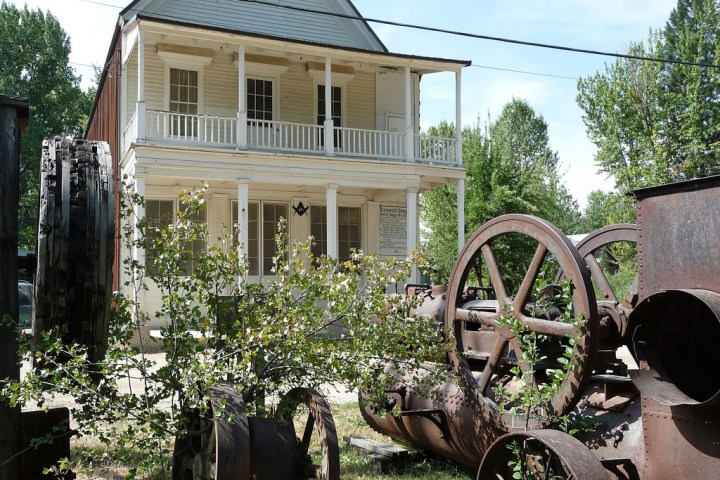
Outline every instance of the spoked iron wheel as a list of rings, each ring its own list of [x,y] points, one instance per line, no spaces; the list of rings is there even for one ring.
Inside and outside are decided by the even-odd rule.
[[[589,379],[597,346],[598,321],[595,297],[587,267],[577,251],[564,234],[547,221],[528,215],[505,215],[487,222],[468,240],[453,269],[448,287],[445,326],[454,333],[456,344],[449,357],[454,371],[461,376],[468,390],[469,397],[474,400],[488,422],[505,431],[540,427],[545,424],[544,416],[559,416],[568,412],[578,400],[580,390]],[[532,380],[539,391],[549,382],[548,370],[561,368],[560,363],[554,364],[558,351],[571,345],[574,367],[568,370],[562,383],[544,407],[545,414],[538,418],[534,412],[526,412],[524,419],[500,409],[494,392],[518,388],[507,375],[513,365],[518,365],[527,370],[528,366],[521,363],[520,341],[505,324],[508,317],[522,325],[523,329],[548,338],[539,348],[550,348],[544,355],[550,360],[549,365],[536,365]],[[535,281],[546,271],[556,272],[560,269],[571,283],[571,312],[541,312],[536,308],[542,295],[552,294],[560,288],[550,280],[540,294]],[[484,301],[477,305],[463,305],[463,293],[472,274],[480,261],[486,270],[497,300],[493,302]],[[508,280],[509,265],[500,265],[498,258],[503,254],[513,261],[511,244],[521,244],[534,253],[520,266],[521,278],[513,282]],[[568,313],[580,320],[579,325],[558,321],[559,313]]]
[[[637,224],[615,224],[593,231],[580,241],[576,247],[590,270],[592,279],[598,298],[598,307],[600,318],[610,317],[616,325],[618,335],[624,338],[627,327],[627,319],[637,303],[638,295],[637,273],[635,272],[634,279],[629,281],[627,286],[621,292],[612,280],[617,274],[616,270],[621,268],[614,259],[612,249],[624,243],[634,249],[637,242]]]
[[[323,396],[313,389],[305,388],[295,388],[288,392],[280,401],[277,408],[276,419],[282,424],[293,428],[297,427],[296,434],[297,439],[296,460],[297,468],[300,478],[331,480],[338,480],[340,476],[339,447],[335,425],[328,405]]]
[[[538,430],[532,432],[512,433],[502,436],[492,444],[485,454],[478,472],[477,480],[509,480],[513,479],[534,480],[608,480],[609,476],[602,464],[588,448],[578,440],[564,432],[553,430]]]
[[[229,385],[222,385],[211,389],[211,410],[207,415],[191,414],[187,415],[188,436],[184,438],[177,438],[175,442],[172,479],[177,480],[251,480],[250,436],[245,406],[242,400]]]

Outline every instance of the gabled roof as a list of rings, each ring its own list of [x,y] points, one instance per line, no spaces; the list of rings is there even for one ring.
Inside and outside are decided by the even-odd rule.
[[[306,10],[311,10],[355,17],[362,17],[350,0],[143,0],[134,0],[120,14],[126,22],[135,17],[154,19],[208,28],[232,31],[333,46],[380,52],[388,52],[388,50],[365,21],[313,13]]]

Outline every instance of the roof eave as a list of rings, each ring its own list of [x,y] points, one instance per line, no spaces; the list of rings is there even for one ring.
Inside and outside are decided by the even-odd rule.
[[[431,71],[457,71],[465,67],[470,66],[472,62],[468,60],[450,59],[434,57],[429,57],[372,50],[301,40],[287,37],[276,36],[200,24],[170,19],[145,14],[137,16],[137,20],[175,26],[191,29],[198,29],[250,38],[258,38],[271,41],[316,47],[320,49],[326,49],[328,54],[334,52],[351,52],[356,54],[400,60],[396,66],[407,66],[427,69]],[[319,51],[319,55],[324,53]]]

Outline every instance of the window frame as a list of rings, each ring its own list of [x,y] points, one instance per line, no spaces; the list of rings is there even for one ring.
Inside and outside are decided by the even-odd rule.
[[[167,197],[144,197],[145,207],[144,219],[148,219],[148,202],[166,202],[171,204],[171,215],[170,222],[174,222],[176,218],[178,203],[177,198]],[[148,277],[153,278],[158,275],[149,264],[149,260],[151,259],[151,254],[150,256],[146,250],[144,258],[144,262],[145,272]],[[158,218],[158,220],[162,219],[162,216]],[[145,235],[147,238],[147,231]]]
[[[198,102],[197,115],[203,115],[205,111],[204,106],[205,105],[204,98],[204,71],[206,62],[198,61],[199,62],[172,60],[165,60],[164,97],[164,107],[165,111],[170,112],[170,81],[171,75],[170,70],[172,69],[189,70],[196,71],[198,75]]]
[[[249,263],[248,276],[262,278],[260,277],[277,276],[270,271],[273,265],[271,260],[273,255],[265,256],[265,239],[264,230],[265,216],[264,209],[265,205],[283,206],[285,209],[287,225],[287,231],[288,239],[290,239],[290,203],[282,201],[274,201],[250,200],[247,205],[257,207],[256,232],[257,251],[256,264],[257,270],[253,272],[250,268],[252,264],[252,259],[249,245],[246,245]],[[238,246],[237,233],[235,226],[238,222],[237,214],[239,210],[239,204],[238,200],[232,200],[229,211],[231,218],[230,224],[233,225],[233,245],[235,249]],[[252,240],[248,234],[248,244]],[[278,219],[276,218],[273,223],[277,225]],[[274,234],[271,241],[275,241]],[[266,266],[266,258],[269,263]]]
[[[278,98],[277,87],[278,83],[276,77],[272,77],[259,75],[245,75],[245,111],[246,109],[248,123],[252,122],[259,123],[278,121],[279,116],[278,111]],[[250,91],[249,93],[248,83],[250,80],[257,81],[269,82],[272,90],[271,103],[272,112],[271,110],[271,120],[264,119],[252,118],[250,116],[249,99]]]
[[[171,222],[175,222],[181,205],[178,197],[145,197],[145,213],[144,218],[148,218],[147,208],[148,202],[165,202],[172,203],[172,212],[170,220]],[[185,276],[190,275],[196,266],[194,256],[190,263],[189,270],[187,265],[183,265],[182,268]],[[195,222],[203,222],[208,225],[209,212],[208,211],[208,203],[203,203],[204,220],[191,220]],[[145,260],[145,268],[147,276],[152,278],[156,276],[148,266],[148,262],[149,256],[146,251],[144,262]],[[205,242],[204,245],[205,251],[207,251],[208,246]],[[196,251],[193,244],[191,248],[194,253]]]
[[[333,82],[330,89],[339,89],[340,95],[340,112],[339,117],[332,114],[332,107],[331,112],[333,122],[333,127],[343,127],[343,120],[346,120],[346,89],[344,85]],[[325,119],[325,111],[320,112],[320,101],[324,102],[324,95],[320,96],[320,87],[326,88],[326,84],[322,82],[314,84],[314,102],[315,118],[318,125],[324,125]],[[334,130],[333,135],[333,144],[334,148],[343,149],[342,140],[342,133],[338,130]],[[325,146],[324,130],[319,139],[320,146]],[[331,92],[331,103],[334,102]]]
[[[338,205],[337,210],[338,232],[337,236],[338,244],[338,259],[341,261],[350,261],[350,253],[353,248],[359,250],[363,250],[363,212],[361,206],[348,206]],[[315,257],[322,255],[327,255],[327,205],[311,205],[310,215],[311,233],[313,224],[320,225],[321,231],[325,232],[325,238],[322,239],[322,243],[319,243],[317,238],[314,238],[316,245],[311,246],[311,251]],[[342,236],[343,227],[349,227],[355,225],[349,223],[343,224],[341,211],[343,209],[349,212],[349,210],[356,210],[358,217],[358,237],[356,240],[348,238],[343,239]],[[324,211],[324,222],[314,222],[313,217],[313,209]],[[351,245],[347,248],[348,257],[342,257],[342,248],[341,246],[343,242],[348,243],[357,243],[357,246]]]
[[[180,138],[198,138],[199,121],[198,120],[200,104],[199,94],[200,92],[200,74],[196,69],[181,68],[170,66],[167,86],[168,92],[168,110],[171,114],[171,120],[169,125],[171,137]],[[173,100],[172,95],[173,86],[177,86],[180,89],[189,89],[193,88],[197,89],[195,102],[191,102],[188,94],[188,98],[185,102],[180,98]],[[173,71],[182,72],[187,72],[188,78],[187,84],[172,84]],[[179,106],[185,105],[188,111],[172,110],[172,104],[176,104]],[[194,72],[196,79],[195,86],[190,81],[190,77]],[[190,111],[192,106],[194,106],[194,112]],[[182,120],[185,115],[185,121]]]
[[[346,85],[340,84],[333,82],[331,85],[332,90],[336,88],[340,90],[340,116],[339,114],[340,121],[338,125],[337,123],[333,126],[340,127],[344,126],[344,121],[346,118]],[[321,98],[319,92],[320,87],[326,88],[326,84],[322,82],[319,83],[315,83],[314,88],[314,103],[315,117],[318,122],[318,125],[323,125],[325,118],[325,111],[320,112],[320,102]],[[333,120],[335,124],[335,115],[333,115]],[[322,116],[322,122],[319,121]],[[324,102],[324,95],[323,97],[323,104]]]

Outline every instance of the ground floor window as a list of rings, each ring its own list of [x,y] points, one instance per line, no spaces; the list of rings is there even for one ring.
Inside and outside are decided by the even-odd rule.
[[[248,275],[252,276],[265,275],[275,275],[272,270],[274,257],[278,254],[275,239],[279,222],[283,219],[288,219],[288,204],[284,203],[258,202],[249,202],[247,215],[248,221],[248,242],[246,246],[248,257]],[[238,201],[232,201],[232,225],[238,225]],[[238,232],[233,228],[233,237],[237,243]]]
[[[362,244],[361,239],[361,209],[358,207],[338,207],[338,257],[340,261],[345,261],[349,260],[352,251],[361,249]],[[311,250],[314,256],[327,255],[327,210],[325,206],[311,206],[310,214],[311,216],[311,234],[314,238],[314,243]]]
[[[176,199],[145,199],[145,219],[149,226],[159,227],[170,224],[175,221],[176,206]],[[184,274],[191,274],[197,266],[199,255],[205,251],[206,245],[203,239],[195,239],[187,242],[185,246],[186,250],[192,252],[187,262],[182,267]],[[146,274],[151,277],[157,276],[158,272],[155,265],[156,251],[152,246],[157,238],[154,228],[150,228],[145,231],[146,244],[150,247],[146,249],[145,256]],[[207,219],[207,213],[206,208],[203,208],[193,214],[190,218],[191,222],[206,223]]]

